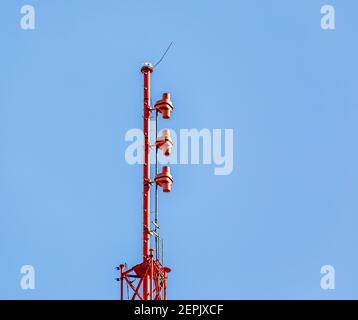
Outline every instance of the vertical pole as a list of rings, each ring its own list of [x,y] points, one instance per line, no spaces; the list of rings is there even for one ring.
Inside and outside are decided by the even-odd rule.
[[[143,116],[144,120],[144,153],[143,176],[143,261],[148,261],[150,254],[149,249],[150,251],[150,111],[150,75],[153,70],[152,64],[146,63],[142,66],[141,71],[144,76],[144,112]],[[143,281],[143,300],[150,300],[150,276],[147,272]]]
[[[164,272],[164,277],[163,282],[164,282],[163,284],[164,288],[163,292],[164,290],[163,295],[163,300],[166,300],[167,296],[166,287],[167,289],[167,274],[165,270]]]
[[[122,263],[120,266],[120,289],[121,293],[120,293],[121,295],[120,299],[122,300],[124,299],[123,284],[124,279],[123,278],[124,265]]]
[[[153,270],[154,272],[153,267],[154,269],[153,260],[153,249],[150,249],[150,300],[153,300],[153,275],[154,277]]]
[[[159,261],[159,247],[158,228],[157,230],[158,222],[158,185],[156,182],[155,187],[155,227],[156,235],[155,240],[156,256],[156,260]],[[158,172],[158,148],[156,145],[156,150],[155,157],[156,155],[155,169],[155,173],[157,176]],[[158,135],[158,112],[156,109],[156,132],[155,141],[157,141]]]

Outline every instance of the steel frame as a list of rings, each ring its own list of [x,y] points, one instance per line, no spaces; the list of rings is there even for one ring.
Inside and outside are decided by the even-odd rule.
[[[144,78],[144,90],[143,115],[144,121],[143,125],[144,143],[143,183],[143,262],[127,270],[125,265],[121,264],[117,269],[120,270],[120,278],[116,279],[120,281],[120,299],[124,301],[124,285],[127,284],[127,290],[131,292],[131,300],[166,300],[167,296],[167,274],[172,270],[162,265],[159,260],[158,249],[159,251],[158,240],[156,237],[156,258],[153,257],[154,250],[150,248],[150,238],[152,234],[156,233],[157,228],[153,231],[150,230],[150,193],[152,184],[156,183],[156,214],[155,221],[157,224],[157,194],[158,190],[156,182],[150,180],[150,149],[152,145],[150,143],[150,116],[151,112],[156,110],[151,108],[150,89],[150,76],[153,71],[152,65],[147,63],[142,66],[141,70]],[[156,112],[156,137],[157,135],[157,125],[158,117]],[[156,174],[158,170],[157,157],[156,157]]]

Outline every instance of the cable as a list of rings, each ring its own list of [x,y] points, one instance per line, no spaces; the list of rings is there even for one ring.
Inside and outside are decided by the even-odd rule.
[[[173,43],[174,42],[171,42],[162,56],[159,61],[155,64],[153,68],[157,67],[162,61],[171,47]]]

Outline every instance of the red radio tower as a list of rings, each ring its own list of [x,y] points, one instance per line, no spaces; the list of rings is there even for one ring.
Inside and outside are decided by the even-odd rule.
[[[158,151],[161,150],[165,156],[169,156],[171,152],[173,143],[168,129],[164,129],[162,136],[158,137],[158,113],[161,113],[164,119],[169,119],[173,108],[169,93],[164,93],[162,99],[156,102],[153,109],[151,108],[150,87],[150,77],[154,67],[149,63],[145,63],[141,68],[144,78],[144,124],[143,128],[144,140],[143,184],[143,262],[131,268],[127,269],[123,263],[117,268],[120,272],[120,289],[121,300],[124,300],[124,284],[127,284],[127,293],[131,292],[131,298],[128,294],[128,299],[153,300],[166,300],[167,276],[171,269],[164,266],[163,259],[163,254],[160,254],[160,242],[158,216],[158,187],[162,188],[164,192],[170,192],[173,181],[169,166],[163,166],[161,174],[158,171]],[[153,223],[155,229],[151,230],[150,212],[150,199],[151,187],[155,184],[155,215]],[[156,118],[156,130],[155,134],[156,138],[155,144],[150,144],[150,115],[155,110]],[[152,146],[156,148],[155,176],[154,180],[151,180],[150,173],[150,150]],[[155,236],[155,250],[151,248],[150,243],[151,236]],[[161,244],[161,250],[163,253],[163,244]]]

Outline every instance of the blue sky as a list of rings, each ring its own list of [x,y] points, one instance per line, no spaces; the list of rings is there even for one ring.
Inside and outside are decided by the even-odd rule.
[[[123,155],[129,144],[124,139],[127,130],[142,127],[142,77],[138,69],[144,61],[156,61],[172,40],[173,46],[152,77],[152,98],[159,99],[163,91],[171,91],[176,108],[171,119],[160,124],[178,130],[182,128],[234,129],[234,170],[230,176],[213,175],[214,165],[171,165],[175,183],[171,194],[160,194],[160,219],[162,236],[165,240],[165,261],[173,269],[169,279],[168,298],[173,299],[301,299],[358,298],[357,169],[358,68],[357,19],[358,5],[356,1],[283,0],[199,1],[84,1],[5,0],[0,3],[0,42],[0,299],[117,299],[120,295],[114,266],[125,261],[131,266],[141,261],[141,166],[127,164]],[[20,7],[25,4],[34,5],[36,12],[36,30],[25,31],[20,28]],[[322,30],[320,8],[327,3],[336,6],[336,30]],[[34,265],[36,272],[36,290],[22,290],[20,268],[27,264]],[[336,290],[322,290],[320,268],[327,264],[334,266],[336,273]]]

